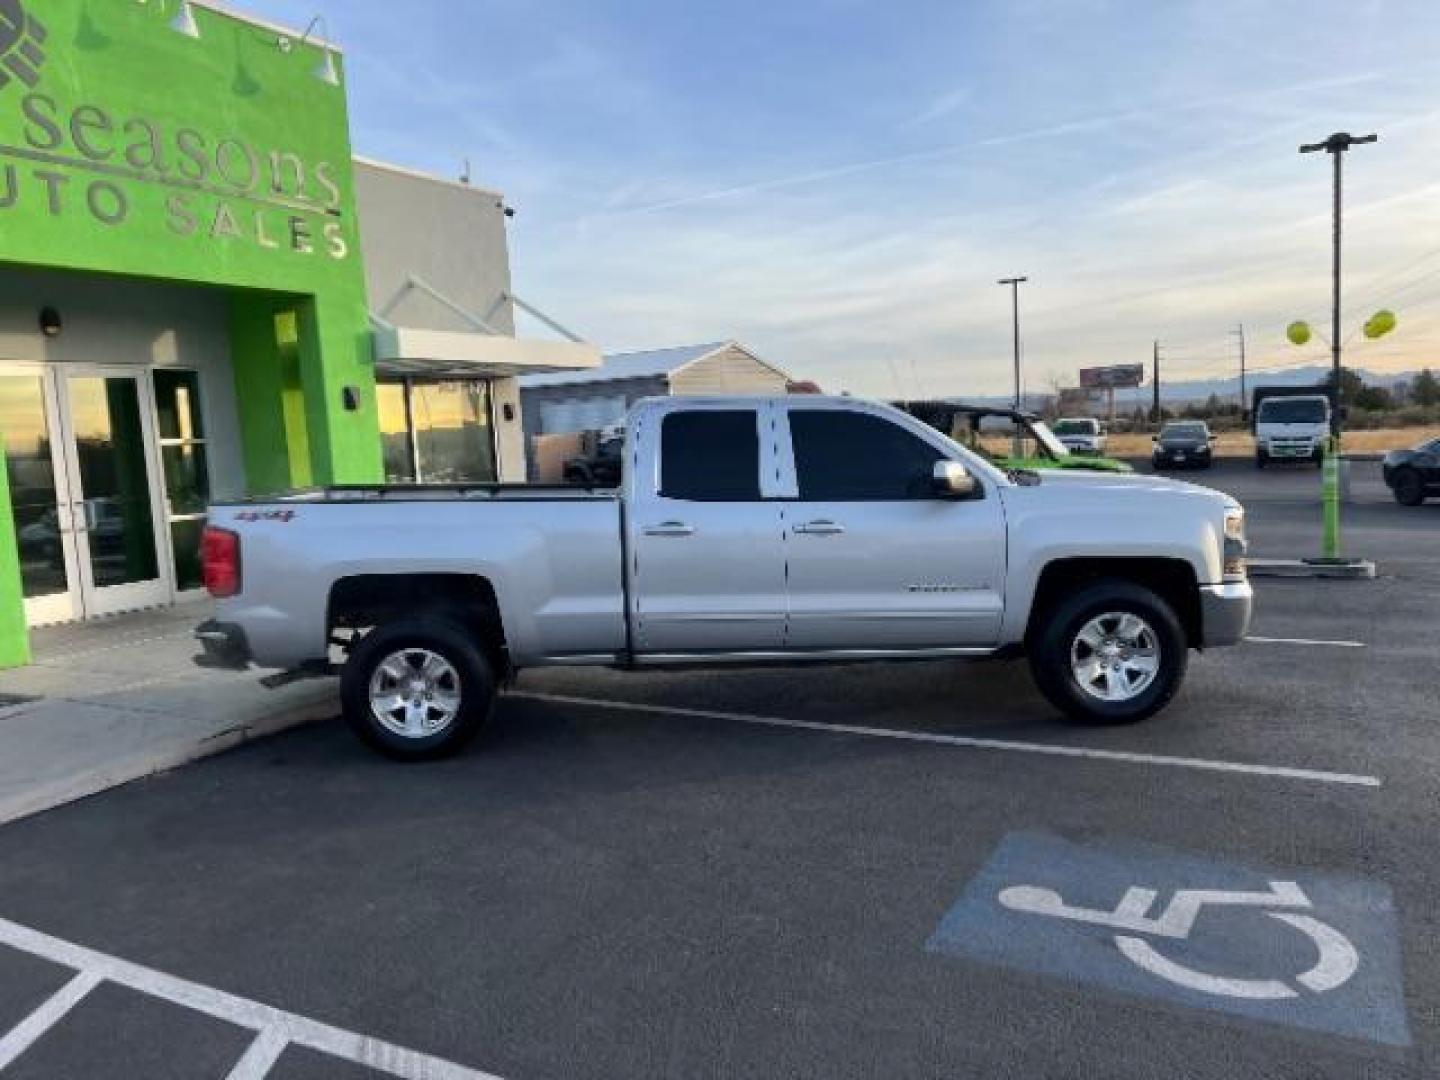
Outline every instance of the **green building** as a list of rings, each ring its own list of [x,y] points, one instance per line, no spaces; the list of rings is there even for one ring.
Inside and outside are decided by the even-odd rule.
[[[333,44],[198,0],[0,0],[0,434],[7,462],[0,480],[0,667],[28,661],[28,628],[172,603],[198,589],[197,540],[208,501],[323,483],[524,478],[516,375],[598,365],[598,352],[549,322],[571,340],[517,342],[511,296],[501,196],[351,157],[343,57]],[[368,201],[380,246],[364,239]]]

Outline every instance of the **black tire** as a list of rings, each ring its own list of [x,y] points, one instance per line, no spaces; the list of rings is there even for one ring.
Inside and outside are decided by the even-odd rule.
[[[1181,686],[1188,663],[1188,642],[1174,609],[1161,597],[1146,587],[1118,579],[1103,579],[1084,586],[1062,598],[1042,614],[1029,642],[1029,659],[1035,682],[1048,701],[1072,720],[1090,725],[1118,725],[1143,721],[1166,707]],[[1079,648],[1078,637],[1091,621],[1109,614],[1138,616],[1148,627],[1159,661],[1152,681],[1133,697],[1119,701],[1105,701],[1083,687],[1072,668],[1072,648]]]
[[[1419,472],[1412,468],[1402,468],[1393,475],[1392,490],[1397,502],[1402,505],[1412,507],[1421,505],[1425,500],[1425,484]]]
[[[492,712],[497,686],[493,669],[471,632],[444,616],[425,616],[388,623],[374,629],[354,648],[341,674],[342,715],[355,734],[371,748],[396,760],[416,761],[440,758],[457,753],[479,733]],[[407,652],[412,654],[404,659],[419,678],[423,675],[421,651],[441,657],[451,671],[441,674],[432,699],[415,704],[424,710],[422,728],[434,721],[440,727],[409,735],[386,726],[371,703],[371,683],[385,662]],[[442,696],[452,692],[458,695],[458,705],[447,713]],[[392,723],[402,725],[403,721],[392,713]]]
[[[1268,456],[1264,450],[1257,450],[1256,457],[1256,467],[1261,470],[1266,469],[1268,462]]]

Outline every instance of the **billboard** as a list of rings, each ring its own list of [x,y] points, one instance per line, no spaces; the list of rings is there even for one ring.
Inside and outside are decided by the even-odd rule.
[[[1104,367],[1079,369],[1080,384],[1083,389],[1113,389],[1138,387],[1144,383],[1144,364],[1131,364]]]

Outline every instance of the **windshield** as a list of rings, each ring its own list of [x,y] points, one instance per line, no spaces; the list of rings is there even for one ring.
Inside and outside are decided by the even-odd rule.
[[[1095,420],[1077,419],[1061,419],[1055,425],[1053,430],[1056,435],[1094,435],[1098,433],[1098,424]]]
[[[1328,420],[1328,406],[1324,400],[1314,399],[1267,399],[1261,403],[1257,420],[1262,423],[1305,424],[1322,424]]]
[[[1161,438],[1174,438],[1201,439],[1206,437],[1207,431],[1204,425],[1199,423],[1167,424],[1161,432]]]

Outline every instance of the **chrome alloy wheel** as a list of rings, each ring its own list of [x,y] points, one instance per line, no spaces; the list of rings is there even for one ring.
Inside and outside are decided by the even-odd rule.
[[[406,738],[424,738],[435,735],[451,725],[459,713],[461,702],[460,677],[454,666],[443,656],[429,649],[413,648],[390,653],[375,669],[369,684],[370,707],[375,718],[388,731]]]
[[[1097,616],[1085,624],[1073,640],[1070,651],[1071,667],[1076,683],[1091,697],[1107,702],[1127,702],[1143,694],[1157,679],[1161,653],[1157,634],[1145,619],[1132,613],[1113,612]]]

